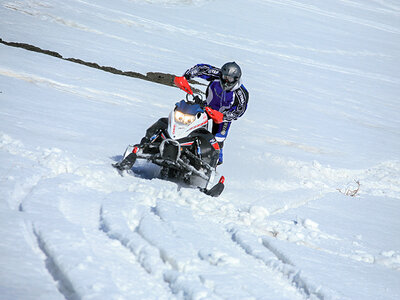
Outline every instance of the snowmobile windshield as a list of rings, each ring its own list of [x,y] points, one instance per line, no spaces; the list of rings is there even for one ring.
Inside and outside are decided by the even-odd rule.
[[[174,113],[175,121],[182,124],[188,125],[194,122],[196,118],[197,113],[199,113],[203,112],[203,109],[197,104],[188,103],[183,100],[182,100],[176,104],[176,108]]]

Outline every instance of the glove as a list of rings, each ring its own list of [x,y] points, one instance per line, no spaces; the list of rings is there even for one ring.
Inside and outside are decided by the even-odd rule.
[[[210,118],[216,123],[219,124],[223,122],[223,113],[222,113],[207,106],[205,109]]]

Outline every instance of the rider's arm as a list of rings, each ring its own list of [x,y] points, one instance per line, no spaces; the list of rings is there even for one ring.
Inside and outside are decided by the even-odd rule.
[[[216,67],[206,64],[198,64],[189,69],[184,73],[184,77],[189,80],[195,77],[199,77],[208,81],[213,81],[211,80],[219,79],[220,69]]]
[[[246,111],[249,98],[249,94],[246,88],[242,85],[240,85],[242,86],[238,89],[234,91],[234,103],[231,108],[227,111],[222,112],[224,113],[223,121],[229,122],[237,119],[242,116],[245,112]]]

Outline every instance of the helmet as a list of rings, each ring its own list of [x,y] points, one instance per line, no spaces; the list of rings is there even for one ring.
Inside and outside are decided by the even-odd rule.
[[[234,62],[228,62],[223,65],[221,69],[220,78],[221,85],[224,90],[231,90],[239,81],[241,77],[242,73],[240,68],[239,65]]]

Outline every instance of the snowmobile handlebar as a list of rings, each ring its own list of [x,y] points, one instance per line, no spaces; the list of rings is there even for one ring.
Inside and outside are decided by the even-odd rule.
[[[203,99],[202,95],[192,95],[187,94],[186,97],[186,102],[192,104],[196,104],[200,105],[200,106],[215,123],[219,124],[223,122],[223,114],[220,112],[211,108],[212,107],[207,106],[207,104]],[[190,95],[193,98],[191,99],[190,100]]]
[[[196,95],[192,94],[186,94],[186,102],[193,104],[199,104],[203,109],[205,105],[205,100],[204,102],[203,97],[201,94]]]
[[[175,76],[177,77],[174,77],[174,84],[179,88],[183,90],[187,93],[193,95],[193,91],[192,91],[190,86],[187,80],[184,76],[179,77]]]

